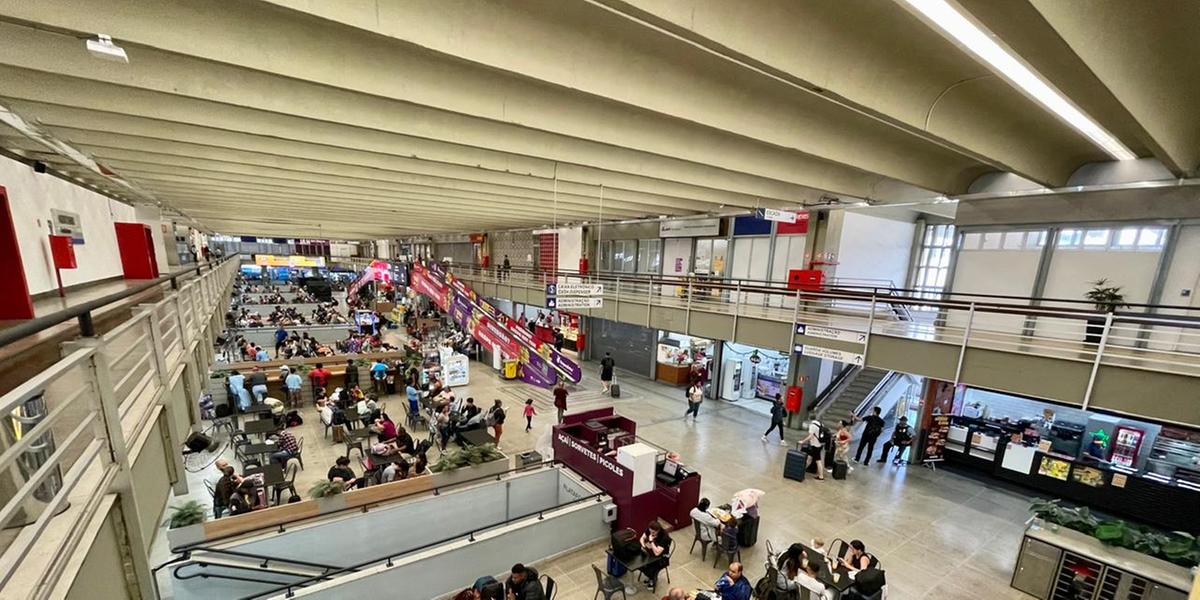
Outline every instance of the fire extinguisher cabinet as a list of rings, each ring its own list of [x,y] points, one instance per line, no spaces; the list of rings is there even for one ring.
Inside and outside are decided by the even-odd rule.
[[[159,276],[159,271],[156,259],[151,228],[147,225],[140,223],[125,223],[119,222],[114,225],[125,279],[152,279]]]

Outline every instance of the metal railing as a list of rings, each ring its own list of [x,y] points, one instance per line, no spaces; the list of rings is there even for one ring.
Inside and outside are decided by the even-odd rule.
[[[715,281],[685,278],[592,274],[581,277],[573,273],[511,270],[455,265],[450,272],[469,281],[497,285],[497,292],[527,294],[565,277],[603,285],[605,302],[646,305],[646,324],[650,324],[651,306],[685,310],[685,325],[691,322],[690,314],[696,311],[734,315],[733,327],[727,339],[736,339],[738,318],[749,318],[833,328],[863,335],[864,351],[873,336],[891,336],[958,346],[959,358],[955,379],[957,384],[966,348],[980,348],[1086,362],[1092,365],[1091,383],[1101,364],[1200,377],[1200,309],[1172,306],[1129,305],[1149,312],[1098,312],[1084,300],[1053,299],[945,293],[937,300],[894,288],[830,287],[798,291],[776,282]]]
[[[7,415],[5,447],[0,456],[0,471],[8,476],[0,496],[0,527],[17,529],[0,550],[0,587],[8,584],[19,571],[24,585],[32,575],[34,589],[49,587],[70,556],[69,548],[78,541],[108,495],[116,492],[130,545],[144,553],[146,541],[139,532],[137,504],[130,486],[130,443],[153,424],[157,406],[166,411],[188,410],[188,406],[173,406],[167,390],[174,375],[194,353],[189,353],[193,343],[210,343],[216,331],[212,317],[226,301],[238,262],[229,260],[152,280],[141,286],[0,331],[0,346],[76,318],[85,337],[63,344],[63,357],[0,398],[0,414]],[[131,318],[99,337],[91,323],[92,311],[166,282],[172,287],[157,303],[137,305]],[[138,587],[150,585],[149,570],[144,561],[133,560]],[[60,552],[45,550],[53,544]],[[36,541],[39,552],[30,553]]]

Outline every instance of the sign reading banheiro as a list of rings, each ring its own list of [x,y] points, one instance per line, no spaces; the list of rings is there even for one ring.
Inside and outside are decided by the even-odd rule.
[[[561,282],[556,284],[548,284],[546,292],[547,296],[599,296],[603,294],[603,284],[598,284],[574,282]]]
[[[578,309],[599,308],[603,307],[603,297],[561,296],[558,297],[548,297],[546,300],[548,308],[564,310]]]

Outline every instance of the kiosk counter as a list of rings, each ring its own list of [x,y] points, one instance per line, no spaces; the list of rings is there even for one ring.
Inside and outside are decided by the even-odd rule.
[[[554,427],[552,443],[555,458],[585,477],[612,497],[617,507],[616,527],[641,531],[654,519],[660,519],[676,530],[690,526],[689,512],[699,502],[700,474],[675,461],[667,460],[665,453],[636,440],[636,423],[615,413],[612,407],[566,415],[563,423]]]

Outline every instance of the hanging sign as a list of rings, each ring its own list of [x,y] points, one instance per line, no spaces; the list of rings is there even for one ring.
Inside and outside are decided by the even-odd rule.
[[[816,346],[809,344],[795,345],[795,351],[804,356],[832,360],[857,366],[864,366],[864,358],[863,354]]]
[[[604,299],[601,297],[581,297],[571,296],[563,297],[548,297],[546,300],[547,308],[563,310],[602,308]]]
[[[765,220],[789,223],[795,223],[797,219],[797,213],[793,211],[788,211],[768,208],[764,208],[762,211],[762,215]]]
[[[859,343],[865,343],[867,338],[866,334],[860,332],[813,325],[798,324],[796,327],[796,334],[811,337]]]
[[[555,284],[546,284],[546,296],[599,296],[603,294],[603,284],[582,283],[574,282],[563,282]]]

